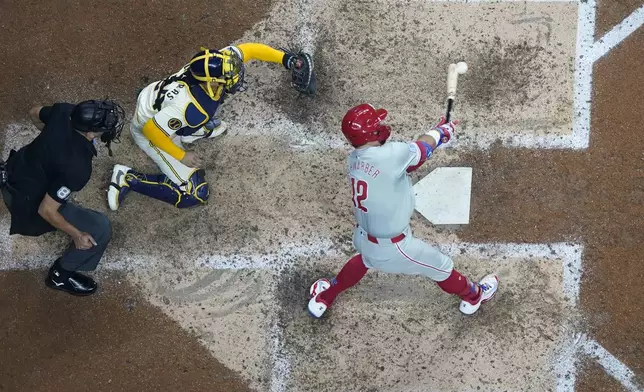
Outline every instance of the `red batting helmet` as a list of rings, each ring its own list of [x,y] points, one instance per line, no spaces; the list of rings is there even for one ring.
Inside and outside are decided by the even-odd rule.
[[[358,147],[373,141],[379,141],[382,145],[390,135],[391,131],[390,127],[379,123],[386,118],[388,112],[384,109],[375,109],[371,104],[362,104],[350,109],[345,115],[342,122],[342,131],[344,135],[354,147]]]

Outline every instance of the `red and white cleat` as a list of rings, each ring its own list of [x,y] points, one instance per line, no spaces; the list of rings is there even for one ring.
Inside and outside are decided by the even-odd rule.
[[[313,283],[310,289],[309,301],[308,306],[308,310],[311,316],[315,318],[320,318],[330,306],[325,302],[319,298],[319,294],[331,287],[331,283],[328,279],[322,278]]]
[[[461,312],[467,315],[472,315],[480,308],[481,304],[486,302],[492,299],[495,295],[498,289],[499,285],[499,280],[497,276],[493,274],[491,274],[484,277],[477,283],[481,289],[482,293],[479,299],[476,303],[471,303],[467,301],[462,300],[459,308]]]

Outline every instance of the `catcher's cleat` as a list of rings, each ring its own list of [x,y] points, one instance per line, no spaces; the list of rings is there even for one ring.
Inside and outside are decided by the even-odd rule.
[[[331,287],[331,282],[327,279],[323,278],[319,279],[311,286],[308,306],[308,310],[310,315],[315,318],[320,318],[325,312],[328,309],[329,305],[319,297],[319,294]]]
[[[218,123],[219,124],[212,129],[205,131],[203,128],[191,135],[185,136],[181,136],[180,140],[181,143],[190,144],[197,140],[202,139],[209,139],[217,137],[223,134],[227,129],[227,124],[223,121],[217,120]]]
[[[474,303],[464,300],[461,301],[459,309],[463,313],[467,315],[472,315],[480,308],[481,304],[486,302],[492,299],[495,295],[498,289],[499,284],[499,280],[497,276],[493,274],[491,274],[484,277],[477,283],[481,291],[481,295],[478,300]]]
[[[121,164],[116,164],[113,169],[113,172],[108,190],[107,198],[110,209],[116,211],[124,200],[125,196],[130,189],[130,188],[126,180],[126,174],[132,169]]]

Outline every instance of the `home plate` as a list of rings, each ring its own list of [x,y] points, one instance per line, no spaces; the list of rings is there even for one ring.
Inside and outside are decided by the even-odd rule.
[[[470,211],[472,168],[468,167],[441,167],[434,170],[414,185],[416,200],[416,210],[433,224],[468,224]]]

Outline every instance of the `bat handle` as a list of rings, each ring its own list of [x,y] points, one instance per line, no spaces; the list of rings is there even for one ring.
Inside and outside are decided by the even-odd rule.
[[[446,116],[445,114],[446,122],[449,123],[451,119],[451,117],[453,106],[454,100],[453,98],[449,98],[448,100],[447,107]]]

